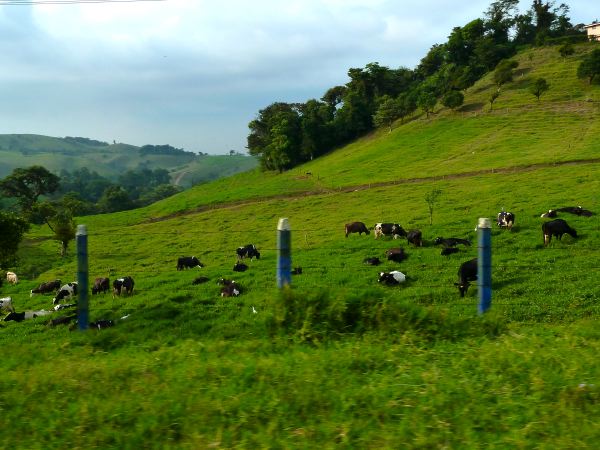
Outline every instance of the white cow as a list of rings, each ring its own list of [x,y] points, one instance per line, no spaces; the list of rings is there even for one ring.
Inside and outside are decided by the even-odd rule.
[[[10,271],[6,273],[6,277],[7,281],[8,282],[12,284],[16,284],[18,283],[18,279],[17,275],[13,272],[10,272]]]
[[[13,312],[15,311],[12,302],[12,298],[10,297],[3,297],[5,298],[0,298],[0,310],[5,309],[10,311]]]

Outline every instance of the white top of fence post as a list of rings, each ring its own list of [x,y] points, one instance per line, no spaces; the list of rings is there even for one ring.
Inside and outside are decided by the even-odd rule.
[[[290,230],[290,226],[289,223],[288,218],[280,218],[278,222],[277,230],[280,231],[286,231]]]
[[[478,228],[491,228],[491,220],[488,218],[479,218],[478,224]]]
[[[82,224],[83,225],[77,225],[77,230],[76,235],[87,235],[87,226]]]

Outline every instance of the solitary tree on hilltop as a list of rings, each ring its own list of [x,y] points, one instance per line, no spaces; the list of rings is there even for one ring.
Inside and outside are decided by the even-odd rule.
[[[596,76],[600,74],[600,48],[596,48],[598,49],[593,50],[590,54],[583,58],[577,70],[577,76],[580,78],[588,78],[589,83],[591,84]]]
[[[500,95],[500,89],[498,89],[491,94],[489,99],[490,107],[490,111],[492,111],[494,102],[495,102]]]
[[[550,86],[544,78],[537,78],[531,86],[530,86],[529,90],[537,99],[539,103],[540,97],[541,95],[548,90]]]

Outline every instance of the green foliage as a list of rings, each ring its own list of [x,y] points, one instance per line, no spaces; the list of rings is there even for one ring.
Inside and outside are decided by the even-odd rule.
[[[25,233],[29,229],[29,225],[27,221],[21,217],[9,212],[0,211],[0,267],[12,267],[16,262],[17,251]]]
[[[540,97],[544,92],[548,91],[550,87],[547,81],[543,78],[537,78],[530,87],[529,89],[530,93],[536,97],[539,102]]]
[[[389,97],[390,96],[385,96],[382,100],[381,104],[377,110],[377,113],[374,115],[373,120],[374,124],[378,127],[385,126],[389,128],[389,132],[393,131],[392,130],[392,123],[400,117],[400,110],[399,105],[397,100]]]
[[[514,73],[513,70],[520,64],[514,60],[504,60],[499,63],[494,72],[493,76],[493,80],[495,84],[499,87],[507,83],[512,81]]]
[[[567,42],[559,47],[559,52],[562,57],[565,58],[568,56],[573,55],[575,52],[574,46],[569,42]]]
[[[430,191],[424,197],[428,207],[429,213],[429,225],[433,225],[433,213],[438,200],[442,193],[441,189],[435,188]]]
[[[490,109],[490,111],[492,111],[494,102],[497,100],[500,95],[500,89],[496,89],[498,90],[492,92],[489,97]]]
[[[595,48],[591,53],[584,57],[578,67],[577,72],[577,76],[580,78],[587,78],[590,85],[596,76],[600,74],[600,48]]]
[[[77,230],[77,226],[70,211],[64,207],[57,210],[54,215],[48,218],[46,222],[54,234],[53,238],[61,243],[61,251],[60,253],[63,258],[66,255],[70,241],[74,240]]]
[[[17,168],[8,176],[0,181],[0,192],[7,197],[15,198],[24,214],[29,214],[40,196],[53,193],[59,188],[59,177],[51,173],[43,167],[39,166],[32,166],[27,168]]]
[[[433,93],[429,91],[422,91],[419,95],[417,99],[417,106],[421,108],[426,114],[427,118],[429,118],[429,115],[434,112],[434,109],[437,102],[437,99]]]
[[[111,186],[106,189],[98,202],[99,209],[103,212],[112,212],[125,211],[133,208],[133,203],[127,192],[120,186]]]
[[[442,99],[442,104],[450,109],[454,110],[462,105],[464,101],[464,96],[461,92],[457,91],[449,91]]]

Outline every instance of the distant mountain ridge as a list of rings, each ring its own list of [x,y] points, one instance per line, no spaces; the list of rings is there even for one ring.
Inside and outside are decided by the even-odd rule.
[[[258,164],[254,157],[237,154],[231,155],[214,155],[198,154],[173,147],[169,145],[145,145],[140,147],[123,143],[110,143],[82,137],[66,137],[62,138],[31,134],[0,134],[0,178],[5,177],[18,167],[28,167],[34,165],[40,165],[57,174],[63,169],[71,171],[85,167],[109,179],[115,179],[121,174],[129,170],[144,168],[153,169],[162,168],[171,172],[173,181],[184,187],[216,179],[254,168]]]

